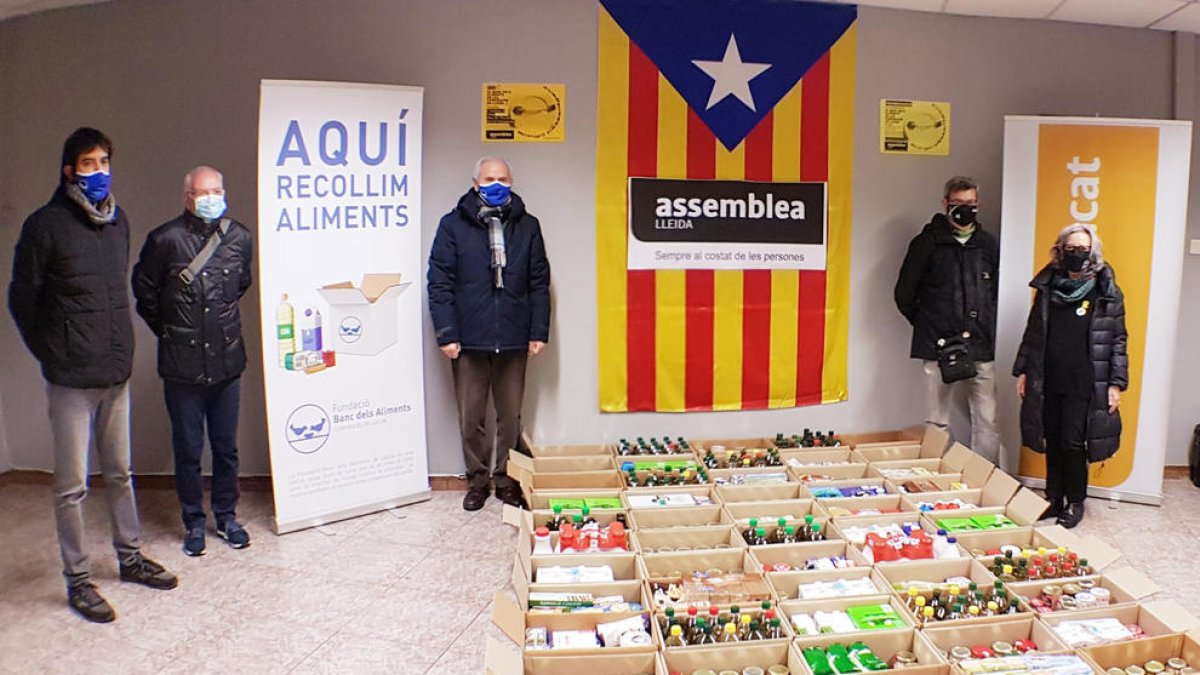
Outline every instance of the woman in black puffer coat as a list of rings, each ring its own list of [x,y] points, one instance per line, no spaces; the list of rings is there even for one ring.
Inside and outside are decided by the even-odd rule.
[[[1046,498],[1052,503],[1048,514],[1066,528],[1074,528],[1083,517],[1088,477],[1088,463],[1106,460],[1117,452],[1121,435],[1120,394],[1128,387],[1128,365],[1124,299],[1111,267],[1103,259],[1101,242],[1092,226],[1076,224],[1063,229],[1051,251],[1051,261],[1029,284],[1037,291],[1012,373],[1017,377],[1017,391],[1022,400],[1020,415],[1022,444],[1047,456]]]

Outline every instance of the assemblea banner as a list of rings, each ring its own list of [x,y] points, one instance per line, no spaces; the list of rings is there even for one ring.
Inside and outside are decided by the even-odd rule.
[[[300,81],[262,81],[259,136],[259,251],[264,373],[277,532],[285,532],[429,498],[424,408],[420,279],[422,265],[420,228],[422,88]]]
[[[600,0],[596,202],[600,410],[607,412],[748,410],[829,403],[846,400],[856,15],[854,5],[763,0]]]
[[[998,370],[1010,371],[1030,310],[1031,290],[1024,284],[1049,262],[1050,250],[1062,228],[1077,222],[1095,226],[1103,244],[1103,254],[1124,294],[1128,337],[1129,385],[1120,402],[1123,427],[1119,452],[1109,460],[1090,466],[1090,494],[1150,503],[1161,502],[1164,457],[1182,275],[1191,144],[1191,123],[1173,121],[1009,116],[1005,121],[1004,185],[997,351]],[[998,380],[1000,418],[1006,448],[1018,448],[1018,404],[1010,375]],[[1031,484],[1041,485],[1045,476],[1045,457],[1022,447],[1019,460],[1019,475]]]

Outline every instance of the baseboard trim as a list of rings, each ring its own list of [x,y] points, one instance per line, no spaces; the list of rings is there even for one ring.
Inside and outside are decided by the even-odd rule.
[[[0,488],[14,485],[53,486],[53,472],[36,470],[12,470],[0,474]],[[175,476],[163,474],[135,474],[135,486],[145,489],[175,490]],[[467,487],[466,476],[446,475],[429,476],[430,489],[434,491],[465,491]],[[273,488],[270,475],[239,476],[239,488],[245,492],[271,492]],[[102,487],[104,483],[103,475],[93,474],[89,480],[91,487]],[[204,476],[205,489],[210,489],[210,477]]]

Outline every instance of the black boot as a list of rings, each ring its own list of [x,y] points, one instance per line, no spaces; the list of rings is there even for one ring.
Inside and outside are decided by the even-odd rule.
[[[1084,508],[1083,503],[1069,503],[1058,518],[1058,524],[1068,529],[1074,528],[1082,521],[1084,514]]]
[[[1063,496],[1053,496],[1047,492],[1046,499],[1051,503],[1046,512],[1042,515],[1042,519],[1058,518],[1064,513],[1064,504],[1065,500]]]

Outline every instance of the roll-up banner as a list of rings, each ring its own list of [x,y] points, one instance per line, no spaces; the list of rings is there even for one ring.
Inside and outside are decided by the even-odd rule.
[[[259,262],[265,390],[277,533],[282,533],[360,515],[429,498],[423,380],[421,286],[422,88],[348,83],[263,80],[261,84],[259,132]]]
[[[1161,503],[1164,458],[1182,276],[1191,148],[1191,122],[1153,120],[1011,116],[1005,118],[1005,131],[999,311],[997,335],[998,408],[1005,449],[1021,448],[1016,472],[1027,484],[1044,485],[1045,457],[1021,446],[1018,429],[1019,402],[1010,372],[1029,312],[1032,292],[1026,284],[1049,261],[1050,249],[1061,229],[1076,222],[1094,225],[1103,244],[1103,252],[1125,297],[1130,382],[1120,401],[1123,429],[1119,452],[1107,461],[1090,465],[1089,495],[1154,504]]]

